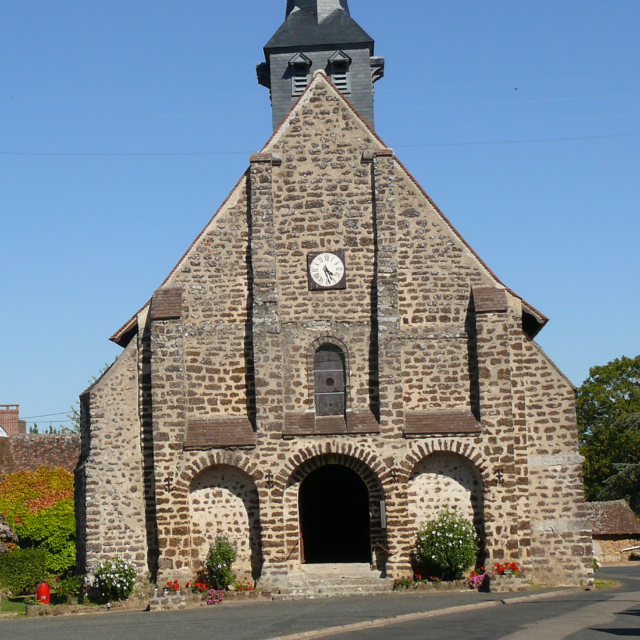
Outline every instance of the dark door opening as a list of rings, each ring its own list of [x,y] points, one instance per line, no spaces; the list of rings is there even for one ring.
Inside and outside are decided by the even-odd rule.
[[[371,562],[369,503],[368,487],[357,473],[346,467],[339,465],[326,465],[310,473],[301,483],[299,495],[299,507],[302,542],[303,561],[307,563],[332,563]]]

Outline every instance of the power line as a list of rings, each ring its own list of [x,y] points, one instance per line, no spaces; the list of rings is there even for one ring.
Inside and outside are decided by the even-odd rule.
[[[591,136],[556,138],[530,139],[502,141],[456,142],[458,143],[431,143],[410,145],[395,145],[395,147],[401,147],[405,148],[412,147],[427,147],[450,146],[490,145],[495,144],[518,144],[548,142],[570,141],[614,138],[639,136],[640,132],[635,133],[615,134],[611,135]]]
[[[50,414],[45,414],[34,416],[29,416],[22,418],[25,419],[30,419],[37,418],[54,416],[61,415],[67,415],[71,412],[67,411],[63,412]]]
[[[402,109],[403,111],[442,108],[467,107],[473,107],[515,105],[573,101],[591,99],[615,98],[620,97],[630,97],[640,95],[637,91],[632,93],[579,96],[525,100],[515,100],[492,102],[464,103],[438,104],[427,104],[411,106],[402,105],[386,107],[382,106],[377,108],[380,111],[394,111]],[[173,115],[207,115],[205,114],[161,114],[166,116]]]
[[[70,100],[145,99],[177,99],[210,98],[219,99],[225,97],[248,97],[256,95],[255,93],[242,93],[220,94],[209,94],[126,95],[78,95],[74,96],[54,95],[0,95],[0,99],[15,100]],[[385,87],[385,92],[401,92],[454,88],[460,88],[502,86],[513,86],[531,84],[543,84],[559,82],[604,80],[637,78],[640,74],[615,74],[613,75],[564,77],[560,78],[551,78],[536,80],[515,80],[500,82],[473,83],[446,85],[426,85],[422,87],[402,88]]]
[[[640,136],[640,132],[618,134],[570,137],[510,140],[499,140],[468,142],[436,143],[406,144],[392,145],[396,148],[440,147],[457,146],[500,145],[572,141],[606,139]],[[74,152],[20,152],[0,151],[0,155],[9,156],[62,156],[117,157],[145,157],[152,156],[156,157],[169,156],[206,156],[229,155],[250,155],[252,151],[203,152],[154,152],[132,153],[96,153]]]
[[[505,101],[483,102],[473,102],[430,104],[423,104],[409,107],[405,105],[379,106],[378,111],[418,110],[444,108],[496,106],[510,106],[530,104],[547,103],[625,97],[632,97],[640,95],[639,91],[619,94],[598,94],[524,100],[516,99]],[[208,112],[148,113],[4,113],[0,115],[4,118],[10,117],[21,118],[41,118],[58,117],[81,118],[139,118],[143,117],[158,118],[197,117],[214,117],[261,114],[264,112],[255,109],[248,111]]]
[[[130,153],[94,153],[72,152],[10,152],[0,151],[0,155],[50,156],[202,156],[225,155],[243,154],[248,155],[254,153],[254,151],[240,151],[218,152],[170,152]]]
[[[50,421],[45,421],[46,423],[51,424],[59,424],[71,422],[74,422],[74,420],[70,420],[72,419],[68,420],[64,420]],[[36,424],[35,422],[31,421],[27,422],[30,424]]]

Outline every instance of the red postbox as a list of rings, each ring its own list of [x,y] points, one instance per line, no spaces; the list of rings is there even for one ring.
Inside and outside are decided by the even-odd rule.
[[[44,582],[38,585],[37,590],[37,599],[39,604],[46,605],[50,604],[50,588],[48,583]]]

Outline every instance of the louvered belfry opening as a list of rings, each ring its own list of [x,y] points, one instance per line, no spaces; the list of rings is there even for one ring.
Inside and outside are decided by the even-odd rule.
[[[346,372],[344,351],[338,346],[330,344],[324,344],[316,351],[314,362],[315,396],[316,416],[344,416],[346,407]]]
[[[345,62],[337,62],[333,64],[332,73],[332,81],[341,93],[349,93],[348,64]]]
[[[297,96],[301,95],[304,91],[309,83],[310,79],[309,70],[308,66],[304,65],[295,65],[293,70],[292,79],[292,95]]]

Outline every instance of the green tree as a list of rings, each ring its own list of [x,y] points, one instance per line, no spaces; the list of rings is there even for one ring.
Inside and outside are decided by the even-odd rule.
[[[633,469],[619,465],[640,465],[640,356],[633,358],[623,357],[590,369],[590,375],[577,392],[577,410],[581,452],[585,459],[583,467],[586,498],[592,500],[626,498],[632,501],[632,493],[622,491],[633,477]]]
[[[626,499],[630,506],[636,513],[640,515],[640,458],[636,455],[635,462],[614,463],[614,473],[604,481],[599,497],[603,500]],[[636,454],[640,448],[640,413],[632,413],[616,421],[615,426],[626,434],[626,441],[632,441]],[[634,459],[627,451],[625,458]]]

